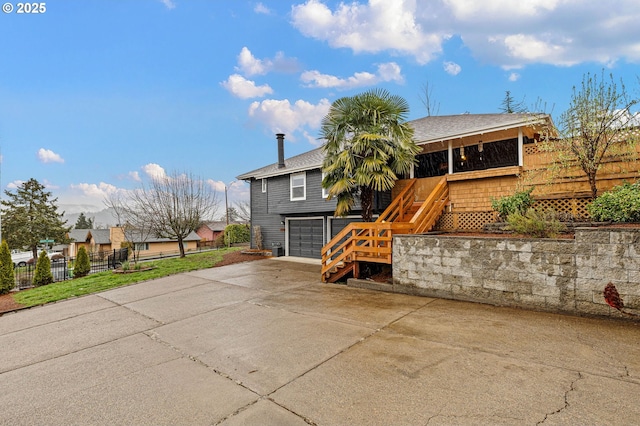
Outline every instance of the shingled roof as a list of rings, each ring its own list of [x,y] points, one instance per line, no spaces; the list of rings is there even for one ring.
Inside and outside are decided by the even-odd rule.
[[[480,134],[545,123],[553,124],[549,115],[535,113],[504,113],[500,114],[468,114],[444,116],[431,116],[408,122],[414,129],[414,140],[419,145]]]
[[[500,114],[467,114],[443,116],[431,116],[407,122],[414,128],[414,140],[419,145],[438,142],[467,136],[492,132],[537,124],[548,123],[552,125],[550,116],[545,114],[531,113],[502,113]],[[322,165],[324,157],[321,147],[290,158],[285,159],[285,167],[279,168],[277,162],[238,176],[237,179],[245,180],[253,178],[259,179],[299,172],[307,170],[319,169]]]
[[[285,167],[279,168],[277,162],[264,167],[237,176],[237,179],[245,180],[252,178],[259,179],[293,173],[319,168],[321,167],[324,157],[322,152],[322,148],[318,148],[311,151],[292,157],[285,159]]]

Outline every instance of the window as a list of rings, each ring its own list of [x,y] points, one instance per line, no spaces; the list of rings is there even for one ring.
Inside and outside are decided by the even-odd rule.
[[[263,178],[261,181],[262,193],[266,193],[267,191],[267,179]]]
[[[322,188],[322,197],[323,199],[327,199],[329,195],[329,190],[323,187]],[[325,173],[322,173],[322,179],[323,181],[326,175]],[[321,184],[322,186],[322,183]]]
[[[448,151],[439,151],[434,153],[421,154],[416,157],[418,161],[414,168],[414,178],[421,178],[439,176],[445,175],[448,171]]]
[[[290,175],[290,201],[302,200],[306,200],[306,172],[295,174]]]
[[[481,152],[478,145],[464,146],[464,157],[463,159],[459,148],[453,149],[454,173],[460,172],[480,170],[518,165],[518,138],[504,140],[488,143],[483,143]]]
[[[135,243],[134,251],[145,251],[149,250],[149,244],[145,242],[146,243]]]

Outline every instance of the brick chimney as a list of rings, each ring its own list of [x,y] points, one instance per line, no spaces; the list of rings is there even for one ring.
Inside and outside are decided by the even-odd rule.
[[[277,140],[278,154],[278,168],[283,168],[285,167],[284,156],[284,140],[285,134],[281,133],[277,133],[276,136]]]

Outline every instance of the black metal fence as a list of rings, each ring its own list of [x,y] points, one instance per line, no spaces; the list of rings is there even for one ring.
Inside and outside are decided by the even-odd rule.
[[[97,252],[88,253],[91,266],[90,273],[101,272],[114,269],[120,266],[120,264],[128,259],[128,248],[122,248],[109,251]],[[75,263],[75,257],[66,257],[58,259],[51,260],[51,271],[53,276],[54,282],[67,280],[73,278],[73,266]],[[15,287],[18,289],[24,289],[32,286],[35,270],[35,261],[23,267],[15,267],[14,272],[16,282]]]

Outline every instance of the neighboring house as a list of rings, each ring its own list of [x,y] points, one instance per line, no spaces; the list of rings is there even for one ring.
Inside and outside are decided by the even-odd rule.
[[[401,204],[400,198],[411,198],[393,217],[393,222],[404,222],[411,233],[429,230],[477,230],[498,217],[491,207],[491,199],[514,194],[519,188],[533,186],[538,206],[581,217],[585,215],[589,192],[587,178],[575,167],[560,177],[552,175],[554,155],[538,150],[540,141],[558,136],[550,115],[524,113],[506,114],[467,114],[447,116],[431,116],[408,122],[414,129],[414,141],[423,149],[416,157],[417,163],[408,175],[398,180],[389,197],[378,197],[378,209]],[[325,256],[337,249],[337,245],[327,244],[348,222],[360,221],[357,206],[350,218],[333,218],[335,201],[325,201],[326,192],[321,187],[323,153],[320,148],[285,160],[282,147],[283,137],[278,135],[278,162],[237,177],[250,183],[252,226],[260,225],[265,248],[269,249],[273,243],[285,246],[285,255],[318,258],[325,243]],[[618,161],[605,164],[599,178],[599,190],[605,191],[627,179],[638,177],[639,161],[623,168]],[[389,216],[381,211],[380,222],[390,222]],[[423,220],[428,227],[415,225],[414,220]],[[425,217],[418,219],[413,214]]]
[[[251,222],[252,247],[255,247],[254,227],[260,226],[264,249],[271,249],[275,246],[283,247],[285,255],[303,257],[320,258],[320,248],[349,222],[360,220],[359,205],[354,209],[353,216],[346,218],[333,218],[336,200],[327,200],[328,193],[321,188],[323,152],[320,148],[284,160],[284,135],[278,133],[278,162],[241,175],[236,178],[248,181],[250,188]],[[390,194],[377,194],[374,204],[374,210],[384,209],[390,198]]]
[[[179,250],[178,242],[172,239],[156,237],[152,235],[147,236],[134,230],[125,232],[122,227],[113,227],[109,229],[112,249],[122,248],[127,242],[132,243],[135,251],[143,257],[162,254],[173,253],[177,253]],[[183,241],[185,252],[196,250],[198,247],[198,243],[201,239],[197,232],[192,231]]]
[[[203,240],[207,242],[214,242],[224,231],[227,224],[225,220],[221,221],[211,221],[203,222],[201,226],[195,231],[201,238]],[[238,224],[241,222],[232,222],[229,224]]]
[[[111,250],[110,229],[71,229],[68,235],[71,241],[68,251],[68,256],[75,257],[80,246],[84,246],[87,252],[99,252]]]
[[[127,232],[126,237],[122,227],[112,227],[108,229],[74,229],[69,232],[69,238],[72,240],[69,246],[69,256],[73,257],[76,256],[78,248],[83,245],[88,252],[101,252],[119,249],[127,242],[132,243],[141,256],[151,256],[160,254],[175,253],[179,251],[179,249],[177,241],[165,238],[159,238],[152,236],[145,238],[140,232]],[[191,232],[184,241],[184,246],[185,252],[189,251],[196,250],[201,237],[195,232]]]

